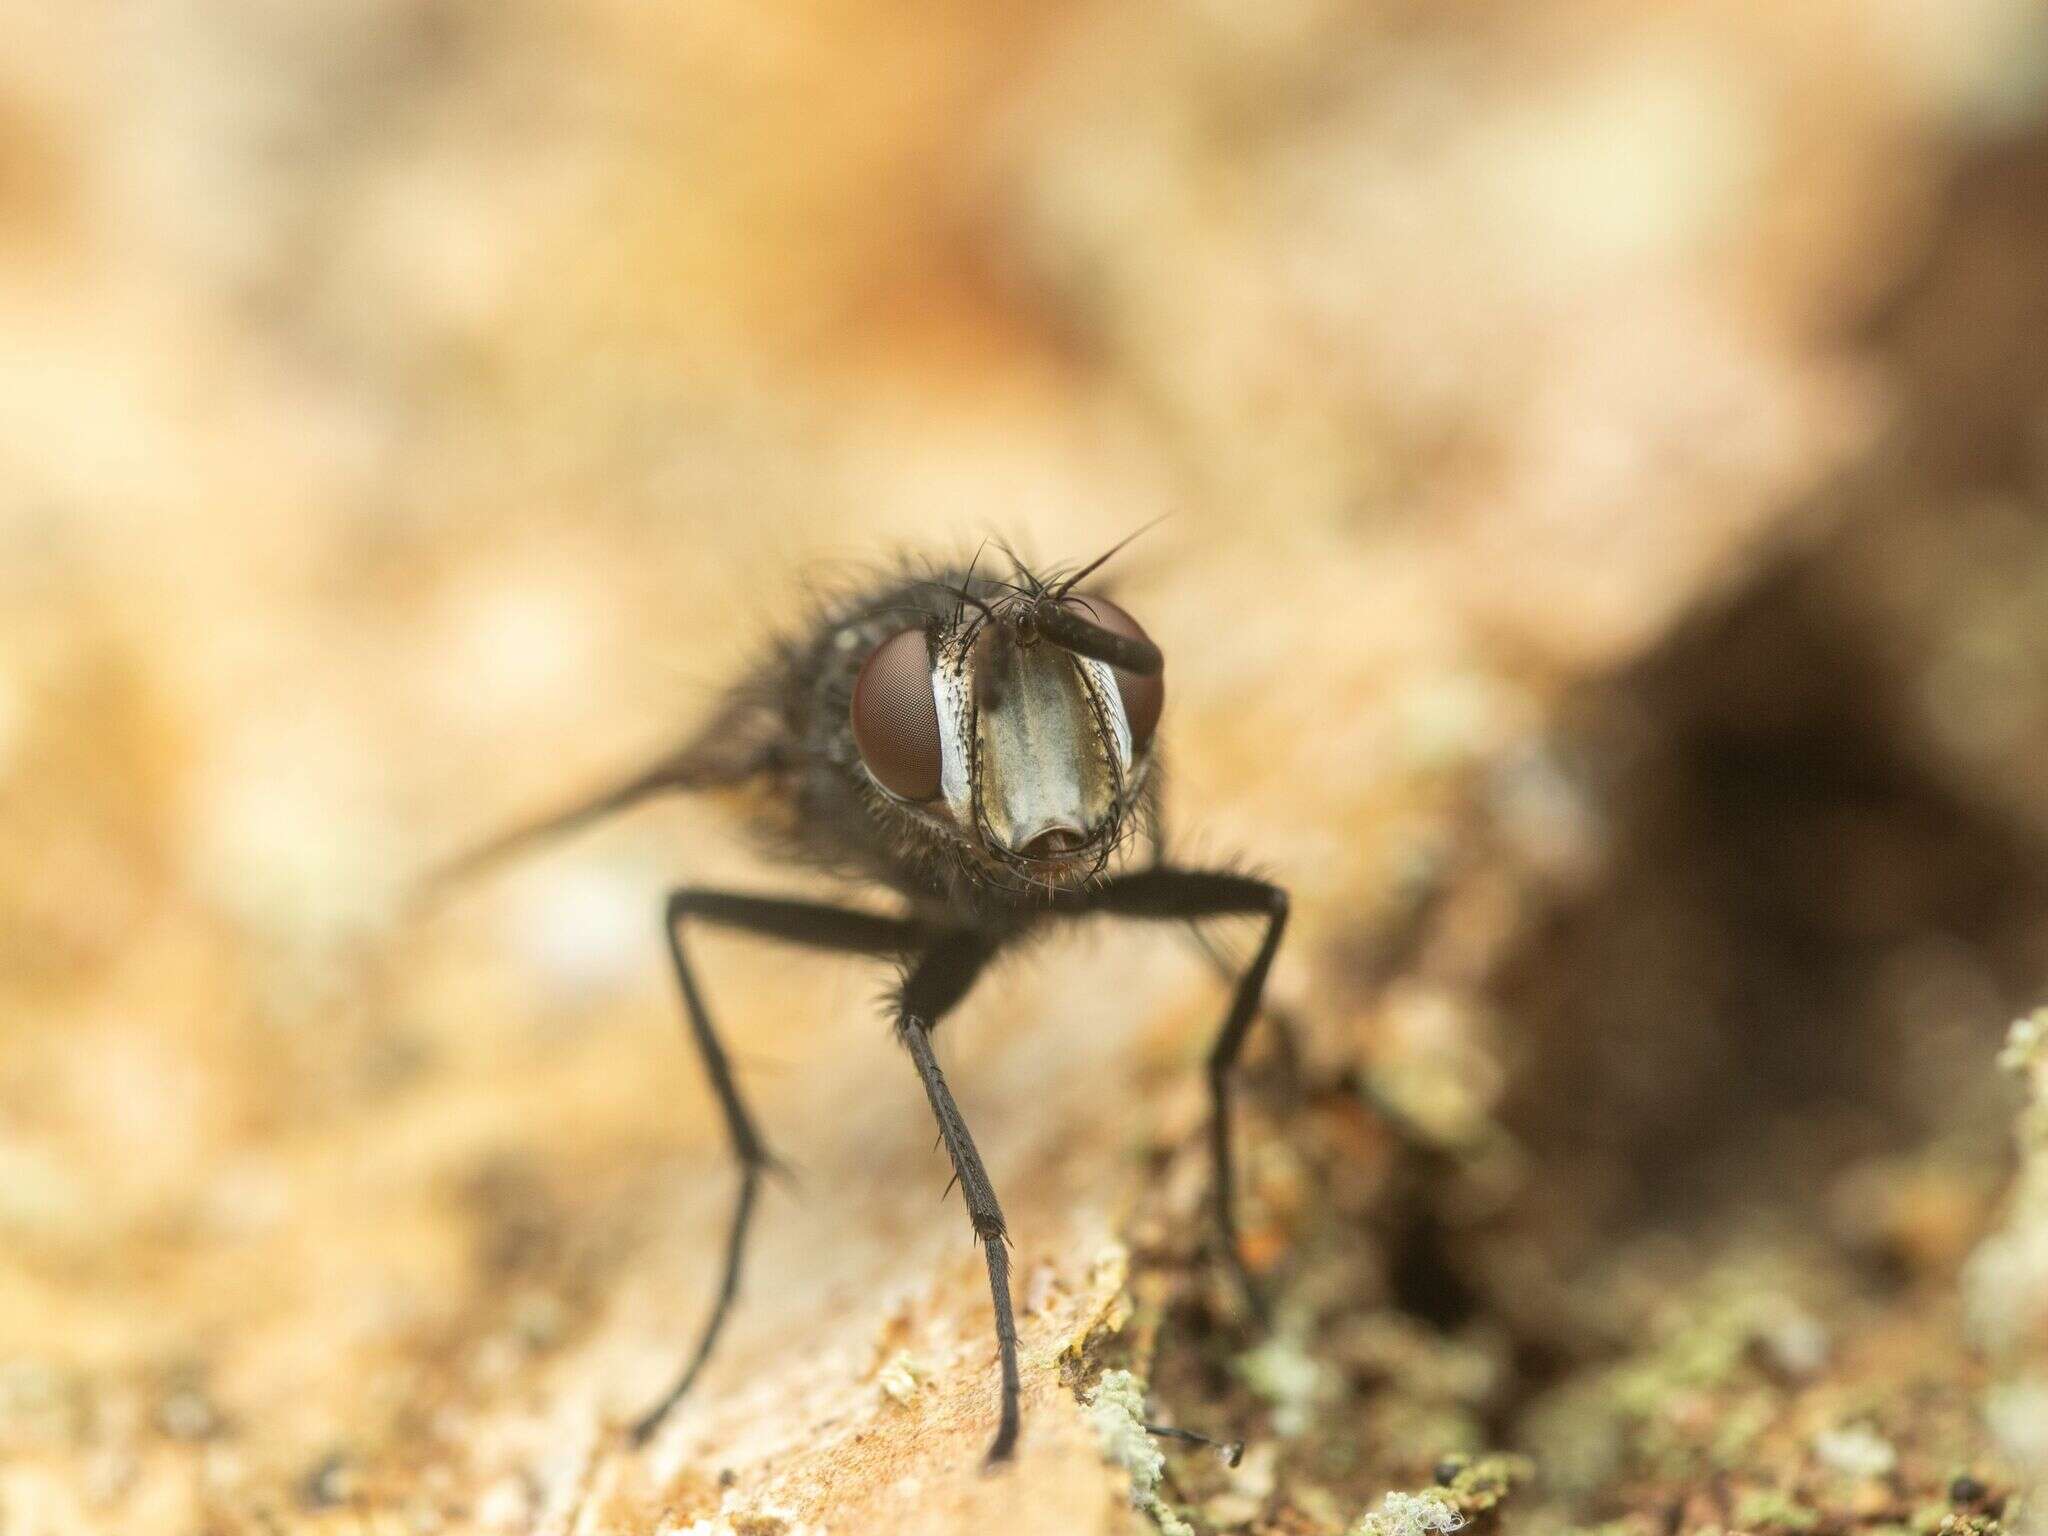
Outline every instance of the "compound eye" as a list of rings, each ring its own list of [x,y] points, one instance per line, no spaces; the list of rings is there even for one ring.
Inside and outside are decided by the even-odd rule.
[[[1135,753],[1142,753],[1150,743],[1162,712],[1164,699],[1163,673],[1145,676],[1113,668],[1113,673],[1122,699]],[[1130,614],[1118,605],[1100,596],[1078,594],[1065,600],[1083,616],[1103,629],[1127,637],[1149,641],[1150,637]]]
[[[854,685],[850,720],[858,750],[872,777],[889,792],[908,801],[930,801],[940,790],[941,742],[927,638],[921,629],[902,631],[878,646],[863,665]]]

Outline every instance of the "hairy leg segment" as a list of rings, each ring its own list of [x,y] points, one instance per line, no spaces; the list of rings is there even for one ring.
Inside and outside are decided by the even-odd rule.
[[[961,1189],[976,1239],[982,1246],[988,1269],[1001,1369],[1000,1424],[985,1459],[990,1466],[1006,1460],[1014,1451],[1019,1425],[1020,1376],[1017,1355],[1017,1339],[1009,1281],[1008,1237],[997,1199],[978,1152],[934,1055],[930,1034],[937,1023],[962,998],[995,952],[993,944],[983,936],[963,932],[938,942],[919,959],[905,977],[900,998],[898,1034],[917,1069]]]
[[[741,1176],[717,1297],[692,1354],[669,1391],[632,1425],[633,1443],[644,1444],[693,1385],[711,1353],[737,1294],[748,1232],[762,1175],[775,1166],[734,1080],[729,1060],[697,987],[683,944],[682,931],[687,919],[822,950],[882,957],[911,953],[924,941],[928,931],[916,923],[811,902],[684,888],[670,893],[665,910],[665,929],[686,1012],[690,1034],[724,1118]]]
[[[1157,866],[1106,882],[1086,897],[1083,910],[1136,918],[1191,921],[1228,916],[1259,916],[1266,920],[1260,945],[1237,983],[1228,1012],[1214,1040],[1206,1064],[1211,1105],[1210,1142],[1214,1218],[1224,1261],[1240,1284],[1256,1316],[1266,1322],[1265,1300],[1243,1260],[1236,1221],[1230,1109],[1234,1074],[1284,932],[1289,910],[1287,892],[1270,882],[1235,873]]]
[[[699,991],[682,940],[686,919],[821,950],[904,960],[908,966],[897,995],[897,1033],[919,1075],[987,1264],[1001,1371],[1000,1423],[986,1457],[991,1466],[1011,1457],[1019,1431],[1021,1388],[1005,1222],[991,1181],[934,1052],[931,1033],[971,988],[999,947],[999,939],[969,930],[935,931],[928,925],[815,903],[687,888],[671,893],[666,910],[666,932],[693,1042],[721,1109],[741,1175],[718,1293],[691,1356],[671,1389],[631,1427],[635,1443],[645,1443],[694,1384],[716,1344],[739,1290],[747,1237],[762,1176],[775,1165],[733,1078],[730,1062]],[[1209,1135],[1214,1218],[1224,1259],[1263,1320],[1264,1302],[1244,1263],[1237,1235],[1230,1112],[1233,1076],[1285,928],[1289,906],[1283,889],[1239,874],[1158,866],[1111,880],[1060,909],[1066,915],[1098,914],[1186,922],[1245,914],[1266,919],[1261,943],[1239,980],[1206,1062],[1212,1112]]]

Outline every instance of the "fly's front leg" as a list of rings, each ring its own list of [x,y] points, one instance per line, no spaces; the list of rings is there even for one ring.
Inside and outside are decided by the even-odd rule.
[[[1001,1372],[1000,1424],[985,1459],[992,1467],[1012,1455],[1019,1430],[1021,1390],[1005,1224],[993,1188],[967,1127],[936,1060],[931,1039],[932,1028],[967,992],[994,952],[994,943],[979,934],[961,933],[941,941],[923,955],[904,979],[897,1030],[917,1069],[955,1171],[977,1240],[983,1248],[989,1275]]]
[[[876,956],[900,955],[916,949],[927,932],[918,924],[810,902],[686,888],[671,893],[666,903],[665,928],[692,1038],[722,1112],[741,1175],[717,1297],[691,1357],[669,1391],[632,1425],[633,1442],[643,1445],[692,1386],[709,1357],[737,1294],[747,1235],[762,1174],[774,1165],[734,1080],[729,1059],[698,990],[681,940],[684,921],[690,919],[816,949]]]
[[[1267,977],[1284,932],[1289,910],[1287,892],[1269,882],[1238,874],[1157,866],[1109,881],[1089,895],[1082,909],[1140,918],[1190,920],[1239,915],[1264,916],[1267,925],[1258,950],[1237,982],[1230,1008],[1209,1052],[1207,1072],[1212,1108],[1209,1139],[1212,1159],[1214,1217],[1226,1261],[1262,1322],[1265,1318],[1264,1301],[1243,1260],[1236,1223],[1230,1112],[1234,1072],[1251,1025],[1258,1012]]]
[[[1296,1016],[1282,1006],[1262,999],[1257,1013],[1274,1033],[1278,1051],[1277,1063],[1288,1094],[1299,1096],[1302,1075],[1297,1045],[1303,1033]],[[1240,975],[1240,961],[1209,932],[1193,921],[1183,930],[1194,948],[1199,951],[1210,968],[1225,982],[1234,984]],[[1145,869],[1154,872],[1173,869],[1168,852],[1168,839],[1163,806],[1155,805],[1152,821],[1150,860]]]

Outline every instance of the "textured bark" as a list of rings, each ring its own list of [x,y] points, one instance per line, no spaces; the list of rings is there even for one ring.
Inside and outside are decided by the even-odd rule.
[[[2038,671],[2048,619],[2039,315],[2042,27],[2027,5],[1426,6],[887,8],[377,3],[158,7],[144,23],[55,10],[0,67],[0,606],[0,1531],[1126,1532],[1146,1527],[1086,1399],[1106,1366],[1135,1368],[1157,1414],[1251,1444],[1240,1470],[1175,1449],[1158,1507],[1205,1530],[1419,1532],[1433,1519],[1792,1531],[2000,1520],[2027,1472],[2009,1406],[2039,1378],[2038,1332],[1980,1360],[1955,1318],[1958,1273],[1999,1210],[2008,1144],[1992,1044],[2044,979]],[[771,1143],[800,1173],[768,1188],[739,1312],[700,1388],[644,1452],[622,1428],[667,1383],[710,1303],[736,1178],[682,1037],[658,926],[669,884],[818,889],[751,860],[721,803],[650,807],[425,909],[411,883],[440,857],[684,737],[724,677],[838,571],[900,545],[954,554],[992,530],[1049,559],[1086,558],[1163,510],[1118,589],[1167,653],[1172,846],[1270,873],[1294,894],[1274,991],[1295,1039],[1257,1049],[1243,1128],[1248,1254],[1279,1299],[1278,1344],[1261,1340],[1202,1259],[1202,1056],[1227,994],[1196,950],[1148,928],[1097,923],[999,964],[938,1039],[1013,1232],[1027,1402],[1020,1460],[984,1476],[997,1385],[984,1272],[872,970],[719,938],[698,945],[708,994]]]

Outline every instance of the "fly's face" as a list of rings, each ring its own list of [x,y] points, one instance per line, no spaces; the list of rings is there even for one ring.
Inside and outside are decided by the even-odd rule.
[[[971,849],[984,869],[1032,886],[1076,886],[1100,871],[1114,852],[1150,766],[1150,747],[1164,698],[1160,655],[1128,612],[1098,596],[1042,593],[892,636],[868,657],[855,684],[851,711],[855,740],[869,778],[896,808]]]

